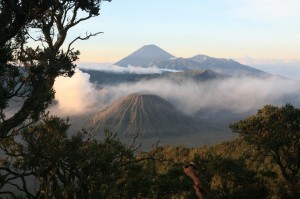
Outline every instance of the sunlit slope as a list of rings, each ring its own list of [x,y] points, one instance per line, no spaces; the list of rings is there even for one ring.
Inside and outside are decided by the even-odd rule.
[[[161,136],[180,135],[195,133],[201,133],[201,124],[195,119],[181,112],[170,103],[164,99],[158,96],[149,94],[131,94],[113,103],[110,107],[109,107],[98,114],[96,118],[97,124],[100,125],[101,129],[107,128],[122,135],[133,135],[139,133],[143,137]]]

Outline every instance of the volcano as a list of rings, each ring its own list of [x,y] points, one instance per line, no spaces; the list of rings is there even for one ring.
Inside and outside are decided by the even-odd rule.
[[[131,54],[114,64],[125,67],[132,66],[153,67],[157,67],[163,69],[168,69],[185,71],[194,70],[212,70],[215,72],[229,76],[243,76],[266,77],[270,77],[270,74],[252,67],[241,64],[231,59],[218,58],[210,57],[206,55],[197,55],[190,58],[183,58],[181,57],[177,58],[159,47],[155,45],[145,45]]]
[[[140,66],[147,67],[152,64],[157,62],[166,61],[171,59],[175,57],[169,53],[159,47],[155,45],[145,45],[140,48],[131,54],[117,62],[114,64],[120,66],[127,67],[128,65],[135,66]]]
[[[186,115],[169,102],[166,100],[156,95],[148,94],[139,94],[135,93],[122,98],[114,103],[109,107],[99,113],[95,119],[96,123],[100,126],[100,130],[109,129],[113,132],[117,132],[120,135],[134,135],[139,134],[140,137],[161,137],[166,136],[192,134],[199,133],[201,130],[201,124],[194,118]]]

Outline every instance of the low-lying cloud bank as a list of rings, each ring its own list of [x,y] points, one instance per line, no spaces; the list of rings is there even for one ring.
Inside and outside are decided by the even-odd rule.
[[[137,66],[133,66],[129,65],[128,67],[123,67],[116,65],[115,65],[108,63],[107,64],[103,63],[78,63],[79,67],[79,68],[84,69],[96,70],[105,72],[116,73],[120,73],[139,74],[160,74],[164,72],[179,72],[178,70],[166,69],[159,68],[154,66],[152,67],[146,67],[148,68]]]
[[[290,103],[296,106],[300,106],[300,85],[298,81],[289,80],[276,77],[262,79],[256,78],[234,78],[223,80],[214,80],[203,82],[196,82],[188,79],[182,83],[179,84],[167,79],[155,79],[146,81],[142,81],[134,83],[123,83],[116,85],[102,85],[102,89],[97,89],[89,81],[89,75],[79,70],[77,70],[75,75],[71,78],[67,78],[61,77],[56,80],[55,85],[57,104],[51,107],[51,113],[61,115],[75,115],[89,113],[96,113],[120,98],[131,93],[147,93],[156,94],[170,101],[181,110],[189,114],[193,114],[200,110],[206,109],[219,110],[229,110],[236,113],[243,113],[256,110],[267,104],[271,104],[279,106]]]
[[[225,110],[229,110],[233,112],[240,113],[246,112],[258,109],[266,104],[270,104],[281,105],[289,102],[294,103],[299,102],[300,98],[298,93],[300,92],[300,86],[292,81],[282,80],[270,78],[268,79],[238,78],[234,78],[222,81],[194,82],[196,81],[187,80],[181,84],[176,84],[172,81],[168,80],[155,80],[139,82],[134,84],[122,84],[115,86],[110,86],[105,88],[98,92],[98,94],[104,102],[104,103],[112,101],[131,93],[138,92],[152,93],[163,97],[174,103],[178,108],[187,113],[192,114],[202,109]]]

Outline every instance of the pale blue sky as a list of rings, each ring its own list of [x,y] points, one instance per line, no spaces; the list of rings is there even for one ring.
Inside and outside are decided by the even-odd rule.
[[[111,4],[105,1],[102,5],[101,15],[79,26],[68,35],[70,40],[80,34],[84,35],[86,31],[96,32],[103,30],[104,34],[86,41],[80,41],[73,46],[82,51],[81,61],[106,62],[115,62],[142,46],[146,44],[155,44],[174,55],[180,57],[189,57],[199,54],[206,54],[213,57],[236,58],[240,58],[247,56],[255,58],[290,59],[300,59],[300,0],[188,0],[184,1],[174,0],[126,0],[112,0]]]

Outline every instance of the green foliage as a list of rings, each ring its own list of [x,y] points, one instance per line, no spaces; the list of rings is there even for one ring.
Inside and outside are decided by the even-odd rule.
[[[173,164],[175,165],[170,166],[166,173],[160,174],[158,175],[154,186],[155,186],[156,194],[156,198],[170,198],[170,196],[176,196],[189,195],[189,192],[192,186],[192,184],[188,178],[184,173],[183,170],[182,165],[177,164]]]
[[[22,138],[17,138],[9,137],[1,139],[1,146],[8,158],[1,159],[1,165],[0,170],[3,175],[1,179],[2,184],[10,184],[18,188],[29,198],[134,198],[140,196],[149,195],[150,191],[146,191],[151,184],[152,178],[145,174],[143,165],[134,157],[134,149],[122,144],[115,135],[107,131],[104,140],[97,140],[86,137],[86,132],[83,131],[69,138],[67,137],[66,132],[69,126],[65,121],[56,117],[45,118],[40,124],[33,126],[22,131]],[[33,178],[37,188],[35,191],[31,191],[28,183]],[[18,186],[17,179],[22,180],[22,186]]]
[[[211,191],[215,198],[266,198],[267,194],[268,194],[267,189],[263,184],[258,177],[256,172],[248,168],[246,164],[244,159],[236,159],[215,155],[211,155],[205,160],[207,163],[204,168],[202,167],[201,171],[202,171],[201,175],[210,183]],[[200,157],[196,157],[195,162],[200,165],[204,161]]]
[[[234,132],[241,134],[249,143],[263,149],[268,149],[274,151],[280,148],[288,147],[289,148],[293,148],[299,145],[300,131],[300,110],[295,108],[291,105],[288,104],[283,107],[277,107],[269,105],[259,110],[257,114],[243,121],[237,123],[231,126]]]
[[[68,138],[66,133],[69,125],[66,121],[56,117],[48,117],[39,123],[21,131],[21,136],[1,138],[1,151],[7,155],[2,159],[0,166],[1,180],[0,192],[6,190],[8,184],[18,187],[27,198],[50,198],[128,198],[195,198],[192,182],[183,172],[183,165],[192,160],[199,168],[199,178],[210,187],[212,197],[217,199],[242,198],[291,198],[290,191],[283,184],[284,180],[276,163],[272,158],[259,156],[260,152],[241,138],[209,147],[190,148],[165,146],[156,148],[146,153],[139,153],[133,148],[129,147],[121,142],[115,134],[107,131],[104,138],[100,140],[96,140],[89,137],[90,132],[84,130]],[[29,181],[35,181],[36,191],[30,189]],[[15,182],[19,180],[23,181],[22,186]]]
[[[282,175],[286,182],[289,188],[290,194],[292,198],[299,198],[299,188],[300,178],[299,174],[300,166],[300,109],[298,109],[289,104],[282,107],[277,107],[270,105],[268,105],[258,111],[256,115],[232,125],[231,126],[233,132],[239,133],[248,142],[256,148],[260,156],[267,157],[271,157],[280,170],[280,175]]]
[[[193,194],[192,181],[184,176],[178,175],[183,171],[182,167],[191,160],[199,167],[199,178],[211,188],[211,197],[220,199],[237,198],[290,198],[288,188],[284,186],[284,182],[276,165],[269,157],[265,158],[261,158],[258,151],[251,145],[249,145],[244,139],[241,138],[208,147],[206,146],[197,148],[171,147],[166,146],[156,149],[157,154],[156,157],[168,157],[167,161],[159,161],[155,163],[159,176],[163,176],[161,185],[157,180],[153,187],[160,185],[162,190],[171,190],[177,187],[178,195],[173,192],[165,193],[165,197],[177,196],[179,198],[196,198]],[[172,172],[168,172],[174,168],[173,165],[178,169],[177,176]],[[173,173],[166,178],[167,173]],[[177,182],[183,183],[178,186]]]

